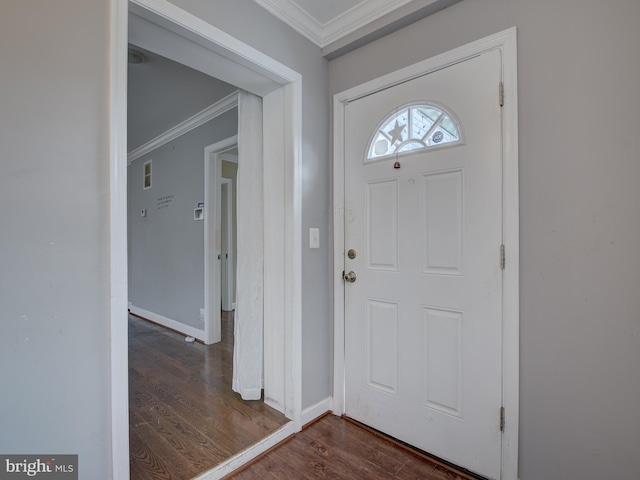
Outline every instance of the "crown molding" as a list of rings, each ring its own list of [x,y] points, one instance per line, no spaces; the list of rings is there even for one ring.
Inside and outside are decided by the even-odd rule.
[[[409,3],[398,8],[381,17],[338,39],[322,49],[322,56],[328,60],[332,60],[396,31],[425,18],[462,0],[414,0]]]
[[[340,14],[329,22],[322,24],[315,19],[303,9],[293,0],[254,0],[254,1],[320,47],[323,48],[343,37],[403,6],[414,0],[367,0]]]
[[[326,25],[325,37],[323,43],[322,48],[374,21],[403,6],[414,0],[368,0],[345,12]]]
[[[128,153],[127,158],[129,166],[134,161],[165,144],[177,138],[202,125],[214,118],[238,106],[238,91],[235,91],[212,105],[175,126],[141,146]]]
[[[321,24],[296,4],[289,0],[253,0],[259,5],[284,22],[317,45],[321,46],[323,39],[323,25]]]

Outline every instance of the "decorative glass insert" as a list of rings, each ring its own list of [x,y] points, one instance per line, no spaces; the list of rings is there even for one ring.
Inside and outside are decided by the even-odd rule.
[[[382,159],[390,156],[443,145],[462,142],[461,130],[457,121],[454,116],[441,107],[431,104],[421,103],[408,105],[399,108],[383,120],[373,134],[368,147],[365,163]]]

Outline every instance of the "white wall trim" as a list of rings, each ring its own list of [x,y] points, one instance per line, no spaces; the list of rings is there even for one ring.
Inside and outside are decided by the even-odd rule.
[[[147,142],[141,146],[128,153],[128,164],[145,155],[173,140],[187,133],[213,119],[237,107],[238,103],[238,91],[232,93],[208,107],[173,127],[155,138]]]
[[[505,102],[503,108],[503,228],[505,251],[505,268],[503,275],[503,403],[505,409],[505,430],[503,434],[502,453],[502,480],[516,480],[518,475],[519,429],[519,376],[520,370],[519,359],[520,325],[519,318],[520,280],[519,225],[519,172],[518,139],[517,40],[516,27],[498,34],[496,41],[501,41],[503,60],[503,81],[505,92]]]
[[[275,432],[264,439],[210,470],[195,477],[191,480],[218,480],[229,474],[257,457],[276,445],[285,440],[296,432],[292,423],[288,423]]]
[[[284,327],[286,359],[285,368],[285,378],[296,379],[285,383],[286,392],[285,401],[297,432],[302,428],[301,416],[302,408],[302,283],[302,124],[302,83],[301,79],[287,84],[284,89],[284,117],[285,133],[284,156],[286,164],[285,173],[285,250],[287,254],[285,258],[285,323]]]
[[[220,206],[218,186],[220,182],[221,173],[220,152],[233,147],[238,141],[239,136],[235,135],[204,148],[204,180],[205,184],[204,195],[205,210],[204,219],[204,313],[205,322],[204,326],[205,338],[205,344],[218,343],[221,339],[221,320],[219,307],[221,295],[220,276],[220,265],[217,259],[219,252],[219,244],[216,240],[220,221]]]
[[[340,278],[344,265],[345,252],[344,231],[344,108],[347,103],[361,97],[465,60],[488,50],[501,49],[503,56],[503,79],[506,97],[503,112],[503,232],[506,249],[506,267],[503,278],[503,403],[506,416],[502,445],[502,480],[516,480],[518,468],[519,392],[519,227],[517,81],[516,28],[512,28],[373,80],[335,95],[333,100],[334,120],[334,266],[334,412],[341,414],[345,412],[344,397],[344,283]]]
[[[264,367],[263,376],[265,384],[264,395],[265,403],[278,411],[285,412],[286,396],[286,387],[280,372],[286,369],[286,352],[284,334],[285,328],[284,321],[286,306],[284,278],[271,275],[274,269],[286,262],[284,235],[286,228],[285,212],[281,209],[273,208],[266,208],[266,205],[285,205],[285,187],[286,183],[284,162],[285,150],[284,142],[270,133],[272,126],[285,123],[284,102],[284,92],[280,90],[263,97],[263,154],[275,160],[264,171],[263,191],[265,207],[263,211],[264,225],[264,326],[263,330],[264,348]]]
[[[210,57],[189,57],[189,66],[260,96],[264,96],[273,91],[289,83],[299,81],[301,77],[299,73],[196,16],[165,0],[129,0],[129,10],[136,18],[141,18],[170,33],[173,41],[178,42],[182,39],[199,44],[212,53]],[[141,42],[140,47],[153,51],[153,47],[136,35],[135,42]],[[163,56],[176,61],[176,52],[168,47]],[[182,54],[183,42],[179,46]],[[208,66],[201,63],[207,62]]]
[[[296,4],[288,0],[253,0],[273,15],[281,20],[298,32],[320,47],[323,42],[324,37],[323,30],[323,26]]]
[[[186,336],[190,336],[204,342],[205,334],[205,330],[197,328],[155,313],[132,305],[130,305],[129,309],[132,314],[166,327]]]
[[[303,409],[301,421],[303,426],[308,424],[312,422],[324,414],[332,411],[333,407],[333,397],[328,397],[305,409]]]
[[[221,299],[222,309],[226,311],[236,310],[232,306],[235,302],[235,290],[233,287],[235,283],[235,270],[233,267],[235,260],[234,251],[237,243],[233,241],[233,222],[234,218],[233,213],[233,201],[236,193],[234,190],[232,179],[221,176],[219,185],[221,190],[220,198],[225,200],[226,204],[226,211],[224,216],[222,215],[223,211],[222,204],[220,209],[221,215],[221,238],[226,239],[227,251],[225,259],[226,263],[226,270],[221,268]],[[225,155],[224,153],[217,156],[220,161],[224,161]],[[222,221],[222,217],[226,217],[226,225]],[[235,164],[237,164],[237,155]]]
[[[286,378],[302,378],[302,351],[301,262],[296,261],[302,256],[302,182],[301,151],[302,125],[302,111],[298,106],[302,104],[301,82],[292,82],[283,89],[263,97],[263,130],[265,164],[270,166],[264,169],[264,196],[265,200],[264,219],[265,228],[264,245],[265,257],[264,310],[265,319],[264,330],[265,354],[264,359],[265,403],[281,411],[294,422],[297,430],[301,428],[302,382],[284,382],[279,372],[284,369]],[[286,133],[284,141],[273,133],[274,126],[284,124]],[[276,270],[278,265],[284,265],[284,276]]]
[[[370,0],[366,2],[362,2],[348,10],[338,15],[328,22],[322,23],[313,17],[295,2],[291,0],[254,0],[272,14],[289,25],[295,30],[310,40],[318,46],[323,48],[345,36],[403,6],[411,2],[413,0]],[[428,0],[425,5],[436,2],[438,0]]]
[[[127,260],[128,253],[127,234],[127,155],[126,146],[127,124],[127,66],[128,11],[126,0],[111,0],[109,94],[109,216],[110,310],[109,314],[110,348],[111,429],[110,436],[111,470],[110,475],[105,472],[105,476],[119,480],[128,479],[130,475],[129,468],[129,414],[128,379],[128,271]]]

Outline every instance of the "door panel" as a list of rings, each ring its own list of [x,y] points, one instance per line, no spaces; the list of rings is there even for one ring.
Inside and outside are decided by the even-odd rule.
[[[367,183],[367,250],[368,268],[374,270],[396,271],[398,264],[398,198],[399,188],[397,178]]]
[[[398,377],[398,303],[368,299],[367,305],[366,333],[367,343],[367,383],[371,387],[393,394],[397,393]]]
[[[421,254],[423,262],[423,274],[462,274],[463,220],[463,170],[458,170],[425,174],[422,178],[421,207],[422,213],[422,231]]]
[[[489,478],[500,477],[501,434],[499,428],[502,368],[502,274],[499,257],[502,234],[502,176],[500,108],[497,101],[501,67],[500,52],[493,51],[349,103],[345,108],[345,250],[356,250],[355,258],[345,257],[345,271],[356,271],[357,281],[345,285],[345,414],[422,449]],[[462,143],[366,161],[371,135],[387,115],[417,101],[441,106],[459,120]],[[392,143],[413,128],[431,139],[436,138],[426,125],[407,126],[411,121],[407,114],[390,131],[381,133]]]

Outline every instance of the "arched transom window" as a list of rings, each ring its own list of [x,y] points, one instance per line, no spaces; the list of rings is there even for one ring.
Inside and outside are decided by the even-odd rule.
[[[407,105],[396,110],[385,118],[374,132],[368,147],[365,163],[382,159],[389,156],[450,144],[460,143],[462,139],[461,129],[453,115],[446,111],[443,107],[425,103]]]

